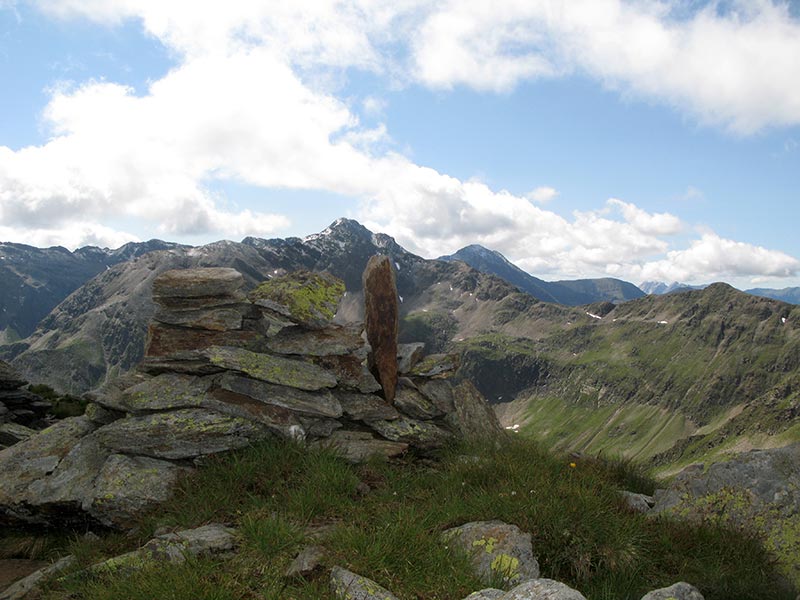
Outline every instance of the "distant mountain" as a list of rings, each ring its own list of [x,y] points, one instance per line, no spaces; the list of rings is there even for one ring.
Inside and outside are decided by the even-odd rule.
[[[610,278],[549,282],[534,277],[508,261],[502,254],[479,245],[469,245],[451,255],[441,256],[439,260],[453,261],[459,259],[479,271],[496,275],[504,279],[521,290],[544,302],[553,302],[570,306],[584,305],[602,301],[619,302],[641,297],[645,294],[634,285],[620,280]]]
[[[677,282],[667,283],[655,281],[646,281],[641,283],[638,287],[646,294],[660,295],[679,292],[704,289],[707,285],[691,285]]]
[[[72,252],[60,246],[43,249],[16,243],[0,243],[0,343],[9,343],[28,336],[33,332],[36,326],[54,307],[71,293],[97,274],[114,265],[151,251],[175,247],[178,245],[156,240],[140,243],[130,243],[114,250],[91,247],[84,247]]]
[[[770,298],[793,304],[800,304],[800,287],[790,287],[781,289],[757,288],[746,290],[746,293],[758,296]]]

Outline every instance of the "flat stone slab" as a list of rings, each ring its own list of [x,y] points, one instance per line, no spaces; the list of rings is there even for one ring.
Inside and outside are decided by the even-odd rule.
[[[268,339],[267,344],[268,350],[278,354],[312,356],[356,356],[361,360],[365,360],[367,352],[365,340],[361,336],[363,328],[359,326],[326,325],[323,329],[310,330],[297,326],[287,327]]]
[[[338,418],[344,413],[339,401],[330,391],[310,392],[295,388],[272,384],[262,381],[240,376],[230,373],[225,373],[220,379],[218,385],[223,389],[248,396],[261,402],[281,407],[296,413],[316,417]]]
[[[205,393],[210,389],[212,383],[211,379],[171,373],[164,373],[150,379],[145,380],[123,391],[115,399],[105,398],[106,406],[119,410],[132,413],[138,413],[149,411],[195,407],[199,406]]]
[[[202,350],[211,346],[234,346],[257,350],[262,348],[264,344],[261,333],[250,330],[228,330],[218,331],[214,330],[186,328],[154,322],[149,325],[145,353],[146,357],[167,357],[179,353],[196,350]]]
[[[430,420],[444,415],[445,413],[421,393],[415,389],[403,386],[398,386],[393,404],[400,412],[415,419]]]
[[[346,356],[331,355],[327,356],[311,357],[311,361],[315,364],[334,374],[340,387],[351,390],[366,393],[372,393],[380,390],[381,386],[372,374],[357,356]]]
[[[164,324],[188,328],[195,328],[216,331],[223,331],[238,330],[243,328],[243,321],[245,317],[256,318],[258,310],[251,304],[245,302],[232,305],[227,305],[198,309],[181,310],[158,307],[154,316],[154,320]]]
[[[326,388],[331,388],[337,386],[337,380],[334,374],[314,364],[298,360],[287,359],[283,357],[253,352],[241,348],[231,347],[210,347],[201,352],[208,359],[210,363],[221,368],[242,372],[253,378],[276,384],[308,391],[314,391]]]
[[[400,414],[397,410],[383,399],[373,394],[361,394],[352,392],[338,391],[335,394],[341,405],[345,416],[353,420],[360,421],[391,420],[399,418]]]
[[[155,278],[153,282],[153,299],[158,303],[159,298],[174,298],[221,297],[234,296],[244,286],[244,278],[240,272],[231,268],[193,268],[191,269],[177,269],[166,271]]]
[[[336,597],[341,600],[398,600],[398,598],[389,591],[372,580],[352,572],[340,567],[333,567],[331,574],[331,588]]]
[[[481,579],[488,583],[501,579],[505,586],[516,585],[522,582],[539,577],[539,564],[533,554],[530,534],[522,532],[517,526],[498,521],[482,521],[469,523],[444,531],[442,537],[444,543],[457,548],[466,553],[471,558],[475,572]]]
[[[202,409],[182,409],[171,412],[130,417],[116,421],[99,429],[96,434],[101,443],[116,453],[141,455],[155,458],[176,459],[192,458],[243,447],[255,440],[269,435],[269,430],[262,424],[249,420]]]
[[[433,354],[426,357],[413,368],[410,372],[411,375],[421,377],[436,377],[441,378],[453,376],[460,366],[460,356],[457,354]]]

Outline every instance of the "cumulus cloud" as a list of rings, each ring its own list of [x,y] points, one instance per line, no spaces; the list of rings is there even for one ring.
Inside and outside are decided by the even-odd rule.
[[[43,10],[62,19],[78,16],[111,25],[133,17],[175,54],[176,66],[142,93],[112,82],[94,81],[55,91],[43,117],[51,135],[47,143],[14,151],[0,146],[0,237],[22,232],[38,243],[114,245],[134,237],[107,224],[133,219],[147,224],[165,236],[265,236],[288,226],[286,216],[238,207],[212,188],[220,181],[274,189],[322,190],[361,200],[359,216],[372,228],[389,232],[412,251],[432,257],[475,242],[497,249],[534,274],[568,276],[609,275],[630,278],[692,279],[702,272],[768,275],[797,274],[797,264],[787,255],[706,234],[683,251],[674,250],[673,238],[684,230],[680,218],[665,212],[647,212],[629,200],[609,199],[603,207],[565,217],[540,206],[558,194],[554,188],[541,186],[523,198],[476,181],[462,181],[386,149],[390,133],[384,124],[364,126],[353,107],[372,118],[380,118],[382,101],[376,96],[345,100],[337,97],[336,75],[351,69],[367,70],[397,85],[421,84],[442,88],[465,85],[484,90],[507,91],[522,81],[580,71],[626,91],[668,102],[703,119],[745,132],[769,125],[800,122],[795,78],[797,25],[782,7],[761,1],[745,11],[721,14],[707,8],[678,16],[660,2],[624,3],[618,0],[585,0],[487,3],[470,0],[456,2],[367,0],[255,3],[248,0],[185,3],[148,0],[38,0]],[[767,50],[752,42],[763,37],[773,41]],[[768,69],[761,64],[780,54]],[[750,252],[749,260],[729,259]]]

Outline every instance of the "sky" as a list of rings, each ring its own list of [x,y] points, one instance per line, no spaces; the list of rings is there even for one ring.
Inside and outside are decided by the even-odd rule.
[[[127,242],[154,238],[196,244],[231,238],[303,236],[320,231],[340,216],[394,236],[408,251],[432,258],[477,243],[499,251],[523,269],[546,280],[611,276],[638,283],[648,280],[697,284],[723,280],[742,288],[800,286],[800,0],[340,0],[225,0],[0,0],[0,240],[38,245],[117,247]]]

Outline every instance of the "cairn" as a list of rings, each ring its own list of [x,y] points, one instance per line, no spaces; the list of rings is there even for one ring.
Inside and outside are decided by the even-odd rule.
[[[335,324],[332,318],[345,291],[343,283],[330,275],[302,271],[269,280],[245,295],[243,275],[232,269],[204,268],[168,271],[154,280],[153,297],[157,308],[149,329],[145,357],[138,369],[87,395],[90,402],[85,416],[62,420],[45,432],[0,452],[0,512],[18,521],[87,520],[122,528],[137,515],[169,497],[180,474],[193,468],[202,457],[246,446],[257,440],[273,436],[336,448],[348,461],[360,462],[375,454],[392,458],[411,450],[425,455],[455,437],[502,436],[502,431],[489,405],[469,382],[454,386],[448,381],[458,362],[446,354],[423,358],[421,344],[393,348],[399,378],[393,400],[366,366],[370,350],[362,324]],[[398,294],[394,287],[381,293]]]

